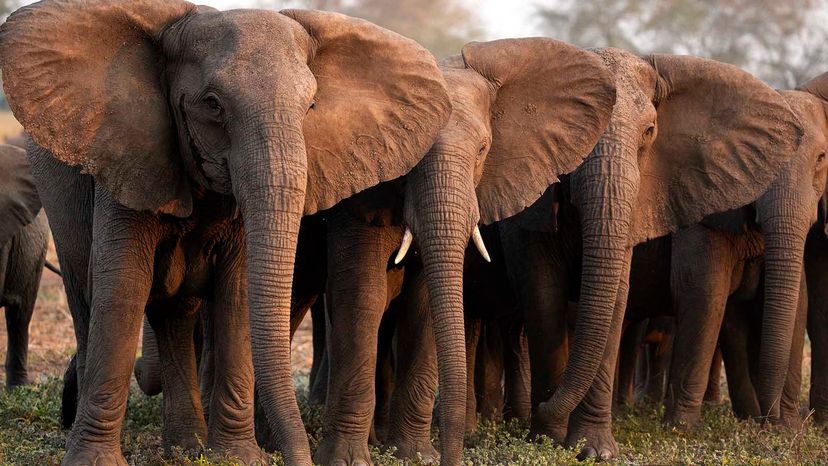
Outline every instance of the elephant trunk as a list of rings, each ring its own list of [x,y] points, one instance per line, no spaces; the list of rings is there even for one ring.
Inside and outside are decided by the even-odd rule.
[[[572,176],[572,198],[580,213],[582,233],[582,278],[579,305],[570,357],[560,383],[552,398],[540,408],[554,420],[564,421],[585,396],[600,367],[610,331],[621,277],[626,268],[628,258],[630,219],[639,181],[637,167],[627,161],[635,158],[618,155],[631,149],[614,137],[609,129],[585,162]]]
[[[291,293],[298,234],[304,208],[307,173],[307,163],[302,126],[303,111],[292,109],[277,109],[265,114],[242,120],[250,125],[241,129],[243,135],[240,153],[230,161],[230,172],[235,195],[238,200],[246,231],[248,298],[253,362],[259,398],[287,465],[312,465],[308,440],[297,405],[292,377],[290,353],[290,325]]]
[[[757,207],[764,234],[765,250],[765,288],[759,361],[759,377],[757,395],[762,415],[774,420],[779,418],[780,401],[788,370],[792,340],[798,308],[805,239],[812,219],[816,202],[803,202],[811,196],[798,198],[787,191],[774,186],[758,201]]]
[[[142,356],[136,361],[134,369],[134,375],[141,391],[148,396],[154,396],[159,394],[162,390],[160,359],[159,351],[154,332],[148,320],[145,317],[143,326],[142,343]]]
[[[437,144],[411,173],[409,195],[405,196],[416,204],[416,213],[407,213],[412,204],[407,204],[406,220],[413,224],[414,237],[418,240],[429,299],[438,360],[441,465],[458,465],[462,463],[463,440],[465,429],[466,379],[465,330],[463,300],[463,271],[466,247],[478,219],[476,198],[471,174],[463,171],[473,166],[473,162],[463,164],[463,160],[474,156],[458,148]]]

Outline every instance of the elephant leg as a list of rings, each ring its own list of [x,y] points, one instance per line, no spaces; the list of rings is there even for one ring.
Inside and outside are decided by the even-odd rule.
[[[619,452],[617,443],[612,433],[612,396],[622,329],[629,289],[629,275],[632,252],[632,248],[627,250],[621,275],[608,338],[598,373],[584,398],[570,416],[565,444],[569,449],[575,446],[582,440],[586,441],[578,455],[578,459],[595,458],[604,460],[616,457]]]
[[[68,465],[109,464],[127,466],[120,445],[121,429],[144,310],[151,290],[153,271],[152,264],[161,230],[156,217],[145,213],[130,211],[117,204],[100,188],[96,197],[94,229],[96,234],[92,248],[91,269],[92,289],[92,309],[88,339],[89,345],[86,360],[86,371],[82,382],[76,419],[67,440],[66,453],[61,464]]]
[[[504,420],[518,419],[525,423],[529,422],[531,415],[531,388],[528,345],[522,322],[516,316],[512,316],[507,324],[502,322],[499,326],[504,333],[503,338],[506,343],[504,347],[504,391],[505,397],[503,414]]]
[[[529,349],[531,372],[531,398],[533,413],[542,402],[550,398],[555,391],[562,376],[568,359],[567,319],[569,279],[562,247],[552,234],[525,230],[509,221],[499,224],[507,271],[511,285],[518,297],[518,302],[522,311]],[[561,441],[566,435],[566,426],[553,425],[538,416],[532,416],[532,435],[542,434]]]
[[[308,401],[311,406],[320,406],[324,405],[327,392],[328,378],[328,367],[326,351],[326,330],[327,320],[325,314],[325,296],[319,296],[315,303],[311,306],[313,354],[313,360],[309,378],[309,389]]]
[[[134,374],[136,380],[141,391],[148,396],[154,396],[162,392],[162,382],[160,362],[160,357],[158,351],[157,337],[149,321],[149,317],[145,317],[142,334],[141,357],[136,360]]]
[[[431,425],[438,380],[436,348],[433,333],[426,283],[422,273],[418,273],[412,277],[408,277],[399,300],[400,304],[395,335],[396,373],[397,379],[391,403],[392,414],[387,445],[396,448],[396,456],[403,458],[415,458],[419,454],[428,462],[437,462],[440,456],[431,443]]]
[[[781,400],[780,411],[782,425],[794,429],[800,429],[802,422],[800,411],[800,405],[802,378],[802,362],[805,339],[807,312],[807,288],[803,273],[803,278],[800,289],[798,308],[791,347],[791,352],[787,375]]]
[[[728,303],[720,338],[720,347],[726,373],[728,390],[735,416],[740,419],[749,419],[758,417],[760,413],[758,400],[751,376],[750,369],[750,320],[753,308],[744,303],[732,303]]]
[[[392,408],[391,403],[392,395],[395,391],[394,354],[392,347],[392,342],[397,324],[397,308],[400,304],[399,300],[394,300],[390,305],[381,322],[378,335],[377,358],[377,369],[375,382],[376,404],[370,442],[375,445],[383,444],[387,441],[390,425]]]
[[[808,307],[807,328],[809,339],[811,343],[811,385],[809,395],[809,407],[814,413],[814,418],[817,423],[824,424],[828,423],[828,240],[825,236],[822,228],[812,230],[806,243],[805,262],[808,286]]]
[[[23,282],[15,294],[15,298],[5,306],[5,313],[7,328],[7,350],[5,367],[6,379],[6,387],[10,389],[28,383],[28,354],[29,328],[35,305],[42,270],[42,266],[36,271],[32,271],[19,277]]]
[[[214,382],[216,375],[215,346],[216,343],[212,337],[214,333],[213,327],[215,324],[210,312],[205,305],[203,305],[198,319],[203,337],[202,343],[201,354],[198,367],[198,377],[200,388],[201,398],[201,402],[204,413],[205,422],[209,425],[210,421],[210,408],[212,401]],[[265,419],[264,424],[269,428]]]
[[[701,420],[701,409],[710,371],[711,362],[715,351],[730,290],[734,265],[730,252],[730,243],[719,234],[700,226],[674,233],[672,245],[671,289],[676,313],[674,347],[667,396],[665,420],[668,424],[689,428],[696,427]]]
[[[714,404],[718,404],[721,403],[721,379],[723,364],[722,354],[721,349],[717,347],[712,360],[710,372],[708,380],[708,385],[704,397],[704,401]]]
[[[152,339],[144,342],[155,347],[155,362],[144,366],[144,370],[151,368],[158,373],[149,377],[160,378],[163,389],[163,408],[162,445],[168,453],[173,447],[180,447],[187,451],[197,451],[207,438],[207,429],[203,414],[198,384],[195,351],[192,338],[196,315],[200,300],[194,298],[184,299],[159,300],[151,302],[147,309],[145,322],[151,326]]]
[[[648,372],[644,390],[647,401],[653,403],[661,403],[664,399],[673,345],[673,319],[669,317],[657,317],[650,320],[647,339],[648,343],[647,359]]]
[[[70,428],[75,418],[80,388],[84,378],[90,317],[89,274],[92,239],[95,189],[92,176],[81,174],[81,168],[67,165],[39,148],[30,145],[27,154],[37,186],[49,186],[38,193],[47,216],[60,266],[68,307],[72,317],[77,349],[67,368],[64,381],[61,415],[63,428]]]
[[[254,379],[250,340],[250,329],[245,255],[239,237],[238,242],[231,241],[217,260],[215,285],[211,302],[207,303],[206,310],[210,317],[212,334],[207,334],[207,340],[212,340],[214,368],[212,395],[210,399],[208,429],[208,446],[214,450],[224,452],[246,464],[267,463],[256,441],[254,423]]]
[[[466,357],[467,359],[467,391],[466,414],[466,433],[470,433],[476,431],[478,426],[477,405],[477,399],[475,391],[475,371],[477,356],[477,352],[480,340],[482,323],[480,319],[473,318],[465,320]]]
[[[483,420],[499,422],[502,420],[502,412],[504,395],[502,386],[503,372],[503,343],[500,331],[496,324],[490,321],[485,321],[482,327],[481,336],[477,352],[475,374],[475,381],[477,397],[477,409]]]
[[[323,437],[316,453],[315,462],[324,465],[371,465],[368,442],[375,404],[375,388],[376,354],[379,325],[387,304],[387,267],[391,254],[401,241],[402,233],[399,228],[373,227],[354,217],[343,208],[331,212],[328,223],[329,276],[328,285],[328,311],[330,322],[328,341],[330,372],[323,427]]]
[[[617,382],[615,392],[615,398],[618,404],[622,406],[633,406],[635,397],[635,385],[637,364],[641,350],[643,337],[647,324],[647,320],[642,320],[635,322],[626,321],[623,329],[618,358]]]

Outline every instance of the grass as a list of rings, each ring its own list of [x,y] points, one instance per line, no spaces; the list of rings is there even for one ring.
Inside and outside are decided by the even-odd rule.
[[[610,464],[670,464],[775,465],[828,464],[828,443],[821,430],[807,424],[801,431],[791,432],[762,426],[753,422],[741,422],[732,417],[726,405],[706,406],[704,427],[691,433],[683,433],[661,426],[661,410],[650,408],[625,409],[617,415],[614,430],[622,452],[620,458]],[[66,433],[60,429],[59,416],[61,382],[56,378],[51,378],[43,383],[0,394],[0,464],[58,464],[62,457]],[[482,423],[477,432],[467,437],[466,465],[512,465],[591,464],[577,462],[574,451],[555,446],[548,440],[538,443],[530,443],[525,440],[527,429],[515,421],[508,423]],[[233,463],[204,451],[188,457],[179,451],[166,456],[160,447],[160,426],[161,404],[160,397],[148,398],[133,388],[129,398],[122,442],[123,451],[131,465],[228,465]],[[303,413],[314,447],[319,439],[321,415],[320,410],[309,408],[303,404]],[[402,462],[388,452],[372,449],[375,465],[423,465],[417,460]],[[272,465],[282,464],[280,457],[273,454]]]

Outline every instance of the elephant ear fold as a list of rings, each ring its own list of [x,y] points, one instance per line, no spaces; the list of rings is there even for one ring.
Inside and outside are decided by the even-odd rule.
[[[163,29],[194,11],[194,6],[186,2],[173,0],[101,0],[97,1],[65,0],[45,0],[17,10],[0,28],[0,58],[5,90],[11,109],[35,142],[67,164],[79,166],[105,186],[120,203],[132,209],[158,211],[183,216],[188,215],[192,204],[188,184],[177,155],[177,140],[162,84],[163,62],[159,52],[158,40]]]
[[[750,74],[734,66],[707,59],[686,56],[652,55],[645,58],[655,70],[657,76],[655,104],[657,111],[657,135],[651,150],[640,159],[640,189],[632,227],[632,239],[635,244],[667,234],[679,228],[699,221],[707,215],[741,207],[750,203],[766,190],[780,168],[798,148],[804,131],[796,117],[781,95]]]
[[[590,153],[608,124],[615,101],[615,85],[609,71],[597,55],[564,42],[543,38],[524,38],[469,43],[462,50],[465,63],[489,81],[495,92],[490,111],[492,140],[477,190],[481,222],[487,224],[515,215],[534,203],[563,174],[573,171]]]
[[[818,97],[825,102],[828,102],[828,71],[812,79],[797,87],[797,90],[799,90],[807,92]]]
[[[318,82],[314,105],[305,118],[304,129],[308,161],[308,184],[306,194],[305,213],[309,214],[332,207],[339,201],[372,186],[407,174],[424,156],[450,115],[451,106],[444,80],[433,56],[416,42],[363,20],[329,12],[298,10],[288,10],[281,12],[302,25],[309,34],[308,66]]]
[[[34,220],[41,208],[40,202],[25,151],[17,147],[6,145],[0,145],[0,216],[3,220],[0,224],[0,245],[4,244],[12,238],[22,228]]]

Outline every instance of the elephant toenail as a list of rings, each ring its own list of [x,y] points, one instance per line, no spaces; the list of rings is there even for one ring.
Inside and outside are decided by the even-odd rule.
[[[600,455],[600,459],[604,461],[609,460],[612,458],[612,453],[608,450],[602,450]]]
[[[595,449],[591,447],[586,447],[581,450],[581,451],[577,458],[579,461],[583,461],[586,459],[590,458],[594,458],[598,455]]]
[[[369,466],[369,464],[367,461],[361,460],[356,460],[352,462],[352,466]]]

